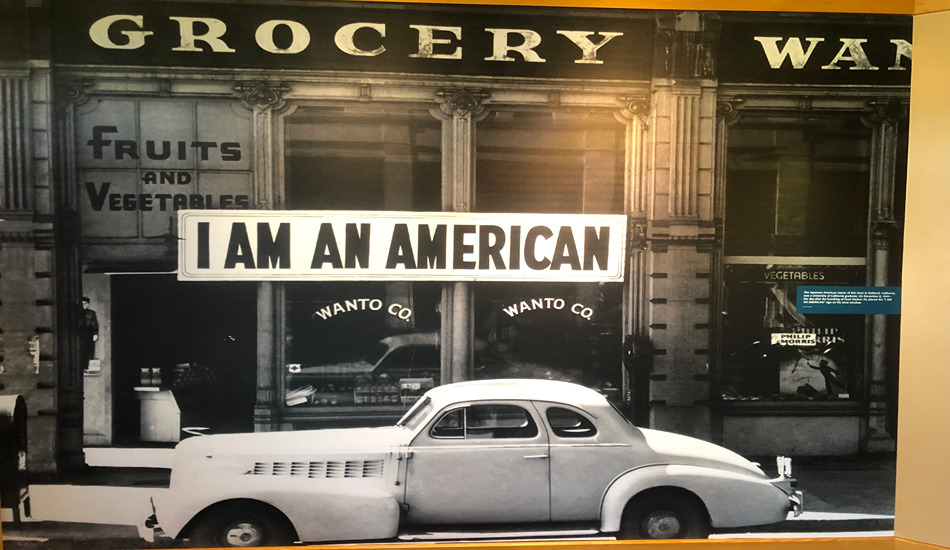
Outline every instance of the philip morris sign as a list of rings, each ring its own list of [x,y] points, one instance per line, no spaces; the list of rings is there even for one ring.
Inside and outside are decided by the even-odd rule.
[[[626,217],[613,215],[505,214],[336,211],[183,211],[179,213],[179,280],[359,280],[542,281],[606,282],[623,280]]]

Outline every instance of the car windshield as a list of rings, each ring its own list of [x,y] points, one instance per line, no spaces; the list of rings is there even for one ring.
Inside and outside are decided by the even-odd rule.
[[[424,397],[416,402],[410,410],[398,421],[396,425],[412,430],[414,430],[423,420],[427,418],[432,409],[431,401],[428,397]]]
[[[364,361],[372,365],[376,365],[379,360],[385,355],[389,348],[389,346],[382,342],[378,342],[368,351],[364,357]]]

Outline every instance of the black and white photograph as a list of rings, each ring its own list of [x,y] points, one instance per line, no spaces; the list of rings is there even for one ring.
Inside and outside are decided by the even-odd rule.
[[[912,48],[911,16],[286,0],[7,0],[0,3],[0,489],[3,546],[10,549],[246,547],[382,542],[604,540],[893,536],[900,339],[900,301]]]

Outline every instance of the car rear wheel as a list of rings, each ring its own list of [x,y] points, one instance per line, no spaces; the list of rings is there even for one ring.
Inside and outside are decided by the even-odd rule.
[[[710,531],[710,525],[707,512],[701,501],[694,495],[684,490],[668,489],[654,489],[637,495],[627,506],[623,514],[619,536],[623,539],[695,539],[708,538]]]
[[[198,547],[240,547],[285,546],[295,542],[296,536],[293,527],[285,517],[273,508],[254,502],[233,502],[220,505],[207,511],[198,522],[192,532],[191,541],[192,545]]]

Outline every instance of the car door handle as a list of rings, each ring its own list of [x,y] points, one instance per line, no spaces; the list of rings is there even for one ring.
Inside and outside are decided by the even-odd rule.
[[[548,458],[548,454],[540,454],[538,455],[527,455],[522,458],[526,459],[544,459]]]

